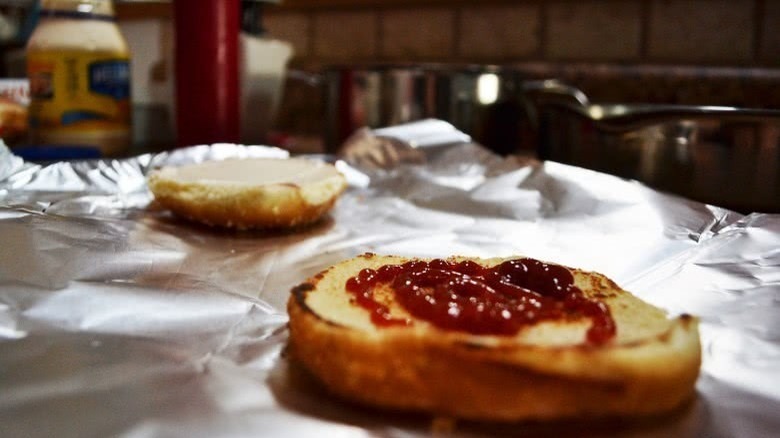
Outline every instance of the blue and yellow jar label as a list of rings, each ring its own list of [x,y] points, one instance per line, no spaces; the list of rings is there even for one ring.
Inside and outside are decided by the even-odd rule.
[[[106,129],[114,130],[129,129],[131,118],[130,95],[130,68],[129,57],[108,53],[73,51],[35,51],[28,53],[28,73],[31,99],[30,110],[31,123],[34,128],[46,130],[88,131]]]
[[[130,66],[128,60],[111,60],[107,61],[96,61],[88,65],[89,75],[89,90],[97,94],[108,96],[112,97],[117,100],[124,100],[130,98]]]

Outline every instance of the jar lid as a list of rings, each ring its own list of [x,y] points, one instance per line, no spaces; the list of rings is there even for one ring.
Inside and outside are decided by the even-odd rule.
[[[115,12],[112,0],[43,0],[41,3],[41,9],[39,12],[40,17],[53,18],[82,19],[115,20]]]

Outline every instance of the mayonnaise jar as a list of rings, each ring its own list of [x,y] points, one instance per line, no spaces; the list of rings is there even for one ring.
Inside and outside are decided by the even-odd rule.
[[[42,0],[38,24],[27,44],[27,70],[30,83],[30,125],[33,144],[94,147],[106,156],[122,154],[129,147],[131,139],[130,58],[129,48],[116,23],[113,3],[109,0]]]

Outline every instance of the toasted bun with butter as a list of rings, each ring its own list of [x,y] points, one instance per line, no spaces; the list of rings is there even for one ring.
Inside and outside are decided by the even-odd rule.
[[[331,165],[323,162],[305,159],[246,158],[207,162],[179,167],[167,167],[151,172],[148,178],[149,187],[158,203],[174,212],[178,216],[209,225],[238,229],[269,228],[286,228],[307,225],[317,221],[332,208],[338,197],[346,189],[346,179]]]
[[[426,412],[437,416],[490,421],[542,420],[645,415],[667,412],[679,407],[692,397],[700,366],[700,345],[697,319],[687,315],[671,318],[663,311],[638,299],[601,274],[568,268],[575,284],[587,298],[606,303],[617,331],[608,341],[596,344],[586,342],[590,321],[582,318],[540,321],[524,327],[516,334],[506,335],[477,334],[442,328],[426,320],[413,317],[387,285],[378,285],[373,292],[374,299],[386,306],[393,318],[405,319],[409,324],[381,326],[372,321],[369,310],[359,304],[344,285],[366,268],[376,270],[385,265],[400,265],[411,260],[401,257],[366,254],[338,264],[316,275],[293,289],[288,303],[291,355],[332,393],[357,403],[394,410]],[[496,266],[507,259],[468,259],[484,266]],[[451,258],[452,263],[467,260],[463,258]]]

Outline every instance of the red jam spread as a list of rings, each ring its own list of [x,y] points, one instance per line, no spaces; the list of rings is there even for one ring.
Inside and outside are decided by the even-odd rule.
[[[439,328],[481,335],[514,335],[523,327],[547,320],[571,320],[588,317],[592,322],[586,336],[589,343],[602,344],[610,340],[616,334],[616,327],[609,309],[603,302],[587,298],[579,288],[574,285],[574,277],[567,268],[528,258],[506,261],[493,267],[485,267],[472,261],[452,262],[438,259],[430,261],[412,261],[398,265],[384,265],[377,269],[364,269],[346,282],[346,290],[353,295],[353,301],[370,312],[372,322],[378,326],[409,325],[409,320],[392,316],[388,307],[375,299],[373,289],[379,284],[387,284],[394,293],[396,301],[413,317],[430,322]]]

